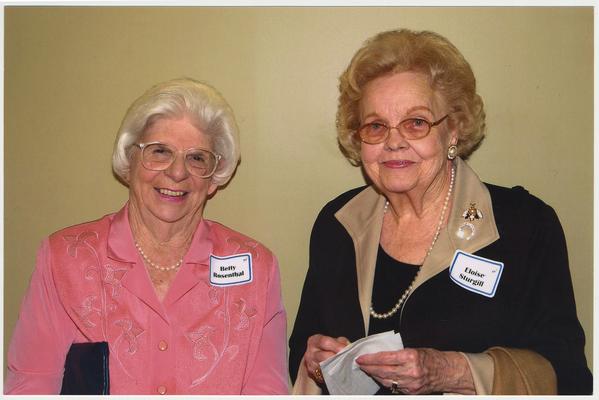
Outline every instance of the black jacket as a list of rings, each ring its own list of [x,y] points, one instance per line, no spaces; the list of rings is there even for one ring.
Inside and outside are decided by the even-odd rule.
[[[553,209],[520,187],[510,189],[485,184],[490,196],[495,223],[500,238],[473,253],[479,256],[503,262],[504,268],[495,296],[490,298],[468,291],[455,284],[449,277],[447,262],[444,270],[427,279],[416,288],[406,302],[402,311],[399,328],[405,347],[430,347],[441,350],[481,353],[493,346],[528,349],[537,352],[551,362],[558,379],[559,394],[586,394],[592,392],[592,376],[587,366],[584,351],[585,336],[577,317],[568,263],[565,239],[560,223]],[[335,214],[366,188],[362,187],[346,192],[326,205],[320,213],[313,227],[310,245],[310,264],[304,285],[299,309],[290,342],[290,375],[295,382],[308,337],[317,333],[335,337],[344,336],[353,341],[365,336],[364,313],[359,300],[354,241]]]

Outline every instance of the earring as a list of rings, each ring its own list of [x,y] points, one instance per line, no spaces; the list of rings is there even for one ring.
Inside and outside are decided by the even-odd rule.
[[[458,150],[456,145],[450,145],[447,152],[447,157],[450,161],[451,160],[455,159],[458,154]]]

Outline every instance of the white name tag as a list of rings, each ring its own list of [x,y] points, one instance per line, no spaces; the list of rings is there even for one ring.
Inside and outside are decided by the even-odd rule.
[[[495,295],[502,272],[504,267],[503,263],[477,256],[458,250],[457,249],[450,267],[450,276],[453,281],[460,286],[468,290],[491,298]]]
[[[253,278],[252,271],[252,258],[250,253],[244,253],[223,257],[221,257],[210,255],[210,283],[215,286],[228,286],[245,284],[251,282]]]

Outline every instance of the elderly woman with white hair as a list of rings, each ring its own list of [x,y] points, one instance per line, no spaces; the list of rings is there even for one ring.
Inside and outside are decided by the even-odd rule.
[[[59,230],[43,241],[9,350],[5,394],[97,393],[112,394],[285,394],[289,391],[286,367],[286,315],[281,301],[279,272],[276,257],[259,242],[203,217],[206,201],[234,174],[239,158],[238,130],[231,108],[214,88],[190,79],[178,79],[156,85],[136,100],[128,110],[117,136],[113,157],[113,171],[129,188],[129,200],[121,210],[98,220]],[[89,380],[94,389],[84,387]]]

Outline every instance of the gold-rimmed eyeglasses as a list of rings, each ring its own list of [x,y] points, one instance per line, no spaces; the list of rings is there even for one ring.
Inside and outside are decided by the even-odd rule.
[[[191,148],[184,150],[179,150],[167,144],[159,142],[152,142],[148,143],[135,143],[134,145],[142,150],[142,165],[149,170],[158,171],[162,171],[168,169],[175,160],[178,153],[183,153],[186,167],[190,174],[202,178],[207,178],[213,175],[222,156],[206,149],[200,148]]]
[[[423,118],[409,118],[402,120],[396,127],[391,127],[384,123],[378,121],[366,123],[358,128],[357,132],[361,141],[368,144],[378,144],[384,142],[389,136],[391,129],[397,129],[404,138],[408,140],[415,140],[424,138],[429,134],[432,128],[442,123],[450,115],[448,114],[434,122],[430,122]]]

